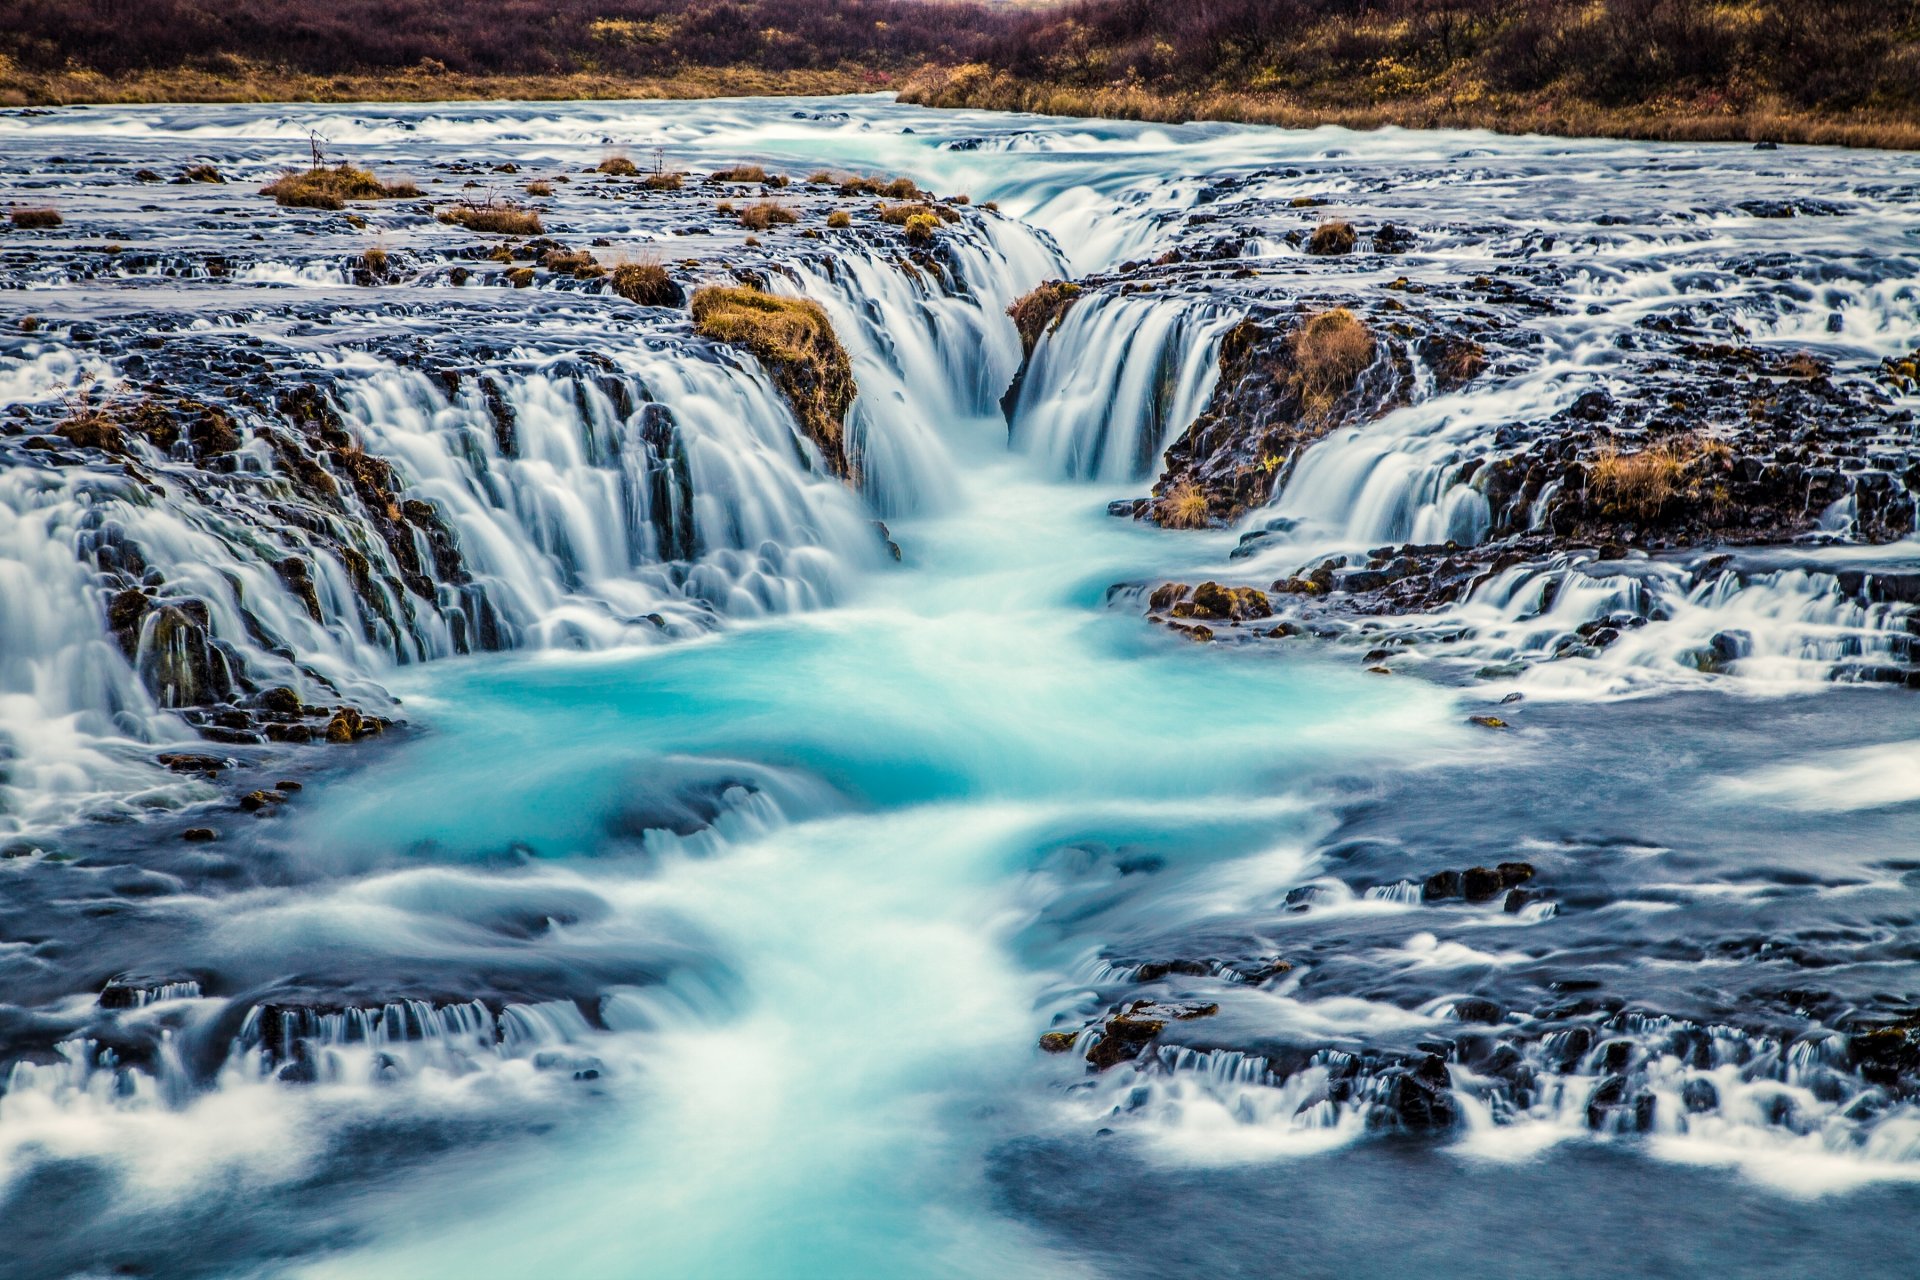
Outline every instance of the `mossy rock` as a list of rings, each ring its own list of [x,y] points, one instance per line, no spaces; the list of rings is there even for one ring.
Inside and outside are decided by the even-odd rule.
[[[836,475],[858,483],[857,464],[845,451],[845,420],[857,392],[850,359],[833,330],[825,310],[811,300],[779,297],[752,288],[714,286],[697,290],[690,304],[696,331],[710,340],[743,348],[755,356],[790,403],[801,426]]]

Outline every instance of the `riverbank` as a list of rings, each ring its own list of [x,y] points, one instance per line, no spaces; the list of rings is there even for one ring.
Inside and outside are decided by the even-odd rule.
[[[1312,102],[1290,95],[1220,90],[1157,90],[1130,84],[1089,88],[1018,77],[976,65],[922,69],[901,85],[900,101],[934,108],[995,110],[1058,116],[1181,123],[1209,121],[1303,129],[1331,126],[1362,130],[1396,127],[1411,129],[1483,129],[1502,134],[1683,142],[1739,142],[1841,146],[1898,150],[1920,150],[1920,120],[1893,113],[1815,113],[1773,104],[1731,110],[1720,104],[1664,98],[1614,109],[1557,95],[1439,94],[1379,102],[1356,90],[1350,101]]]
[[[316,74],[261,64],[235,62],[221,70],[177,66],[114,75],[80,66],[52,72],[30,72],[0,61],[0,105],[25,108],[81,105],[193,103],[307,103],[475,101],[688,100],[728,97],[821,96],[873,91],[893,87],[900,79],[891,72],[859,68],[773,71],[750,67],[696,68],[670,75],[642,77],[585,72],[565,74],[472,74],[420,65],[336,74]]]

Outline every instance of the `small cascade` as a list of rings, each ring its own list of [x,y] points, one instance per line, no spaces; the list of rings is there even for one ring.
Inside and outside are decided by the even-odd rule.
[[[1020,366],[1019,341],[1004,315],[1024,284],[1060,268],[1058,261],[1036,237],[994,219],[950,226],[932,267],[886,257],[871,249],[794,263],[790,276],[772,275],[771,286],[820,301],[852,358],[860,392],[849,426],[849,447],[858,459],[864,497],[884,519],[949,507],[956,491],[954,447],[996,443],[1004,423],[998,400]]]
[[[1202,297],[1166,298],[1156,294],[1122,295],[1103,291],[1080,298],[1037,342],[1012,415],[1013,445],[1037,458],[1050,474],[1071,479],[1136,482],[1154,475],[1163,449],[1203,410],[1219,377],[1217,354],[1222,336],[1243,316],[1241,309]]]

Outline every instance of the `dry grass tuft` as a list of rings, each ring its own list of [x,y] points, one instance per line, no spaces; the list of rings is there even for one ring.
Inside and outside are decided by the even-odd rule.
[[[1082,291],[1082,286],[1072,282],[1056,280],[1045,282],[1015,301],[1007,310],[1015,324],[1025,353],[1030,357],[1042,334],[1058,325]]]
[[[1603,447],[1590,465],[1588,490],[1605,513],[1645,520],[1659,516],[1679,490],[1687,462],[1679,450],[1665,442],[1634,453],[1622,453],[1611,443]]]
[[[815,443],[835,474],[858,482],[854,465],[845,450],[844,423],[857,391],[849,357],[836,336],[824,309],[810,300],[778,297],[750,288],[711,286],[694,293],[691,306],[696,331],[710,340],[746,348],[757,358],[792,406],[802,428]]]
[[[710,181],[718,183],[755,183],[773,185],[774,181],[761,165],[737,165],[729,168],[713,172],[710,176]]]
[[[1324,412],[1338,396],[1347,391],[1374,360],[1376,341],[1364,322],[1346,308],[1336,308],[1311,316],[1294,335],[1292,342],[1295,370],[1303,400],[1311,407]]]
[[[64,219],[58,211],[50,207],[37,207],[35,208],[15,208],[10,213],[10,222],[15,229],[49,229],[63,225]]]
[[[645,178],[643,185],[647,190],[658,191],[679,191],[683,185],[683,175],[677,172],[659,172],[650,174]]]
[[[1357,238],[1355,230],[1350,223],[1342,221],[1332,221],[1321,224],[1313,233],[1305,250],[1312,256],[1342,256],[1352,252]]]
[[[1715,507],[1722,505],[1726,493],[1716,478],[1728,470],[1734,451],[1724,440],[1694,434],[1664,440],[1632,453],[1623,453],[1611,442],[1601,448],[1588,467],[1588,495],[1603,515],[1650,521],[1662,514],[1675,499],[1710,500]]]
[[[601,161],[597,168],[597,172],[613,176],[624,177],[636,176],[639,172],[638,166],[629,158],[623,155],[613,155]]]
[[[335,167],[316,167],[304,172],[291,172],[262,188],[260,193],[272,196],[282,206],[338,210],[344,208],[346,201],[412,198],[420,196],[420,190],[411,183],[383,184],[369,171],[343,163]]]
[[[939,219],[929,212],[912,214],[904,223],[905,235],[909,242],[919,246],[931,245],[934,241],[936,232],[940,224]]]
[[[207,184],[223,184],[226,180],[213,164],[196,164],[188,167],[172,181],[181,185],[198,183]]]
[[[834,210],[827,216],[827,226],[831,229],[846,229],[852,225],[851,214],[846,210]]]
[[[678,307],[684,301],[684,293],[657,259],[617,264],[612,271],[611,286],[616,294],[638,305],[657,307]]]
[[[545,228],[536,212],[516,206],[499,203],[461,204],[441,211],[437,216],[439,221],[478,233],[521,236],[541,234]]]
[[[1181,479],[1165,494],[1155,498],[1153,505],[1154,521],[1163,527],[1175,529],[1198,529],[1208,527],[1212,522],[1209,500],[1203,490],[1191,480]]]
[[[528,183],[525,188],[526,194],[533,197],[552,197],[554,190],[553,186],[550,182],[537,180]]]
[[[737,215],[741,225],[753,231],[764,231],[773,226],[798,223],[798,215],[789,208],[774,201],[764,201],[742,208]]]

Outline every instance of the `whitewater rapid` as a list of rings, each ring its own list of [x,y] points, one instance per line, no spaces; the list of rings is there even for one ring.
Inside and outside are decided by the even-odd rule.
[[[900,175],[998,207],[950,232],[947,279],[857,246],[795,260],[767,286],[825,306],[861,386],[849,434],[867,465],[858,490],[826,475],[764,371],[699,347],[677,314],[630,313],[572,285],[453,291],[425,220],[371,209],[372,237],[424,264],[407,284],[370,298],[339,246],[236,245],[187,214],[155,219],[156,263],[81,275],[5,240],[6,314],[60,318],[0,351],[0,401],[44,410],[84,387],[134,382],[119,351],[84,337],[152,309],[190,316],[166,341],[199,359],[257,339],[326,388],[347,427],[439,511],[469,561],[469,581],[411,595],[391,550],[368,544],[386,608],[369,605],[349,563],[243,505],[195,504],[192,468],[151,467],[147,486],[63,470],[0,470],[0,705],[11,893],[0,929],[0,1209],[15,1245],[0,1275],[465,1276],[1273,1275],[1537,1275],[1595,1266],[1660,1273],[1670,1248],[1736,1274],[1908,1273],[1920,1110],[1863,1076],[1843,1024],[1915,1000],[1910,693],[1827,684],[1826,668],[1905,632],[1903,612],[1844,601],[1835,575],[1868,553],[1838,546],[1704,585],[1676,566],[1568,581],[1541,611],[1537,577],[1515,569],[1436,624],[1477,628],[1477,686],[1440,660],[1378,675],[1335,648],[1193,645],[1110,603],[1146,582],[1260,574],[1382,541],[1477,540],[1492,516],[1459,469],[1498,435],[1616,377],[1609,344],[1689,293],[1749,290],[1752,334],[1862,370],[1920,339],[1920,162],[1889,155],[1420,134],[1153,126],[921,111],[860,99],[694,103],[85,108],[0,117],[9,182],[67,206],[75,239],[132,234],[149,196],[108,169],[217,162],[235,181],[180,197],[211,220],[323,135],[335,153],[400,174],[443,160],[577,173],[608,154]],[[1214,393],[1220,343],[1244,313],[1232,295],[1101,294],[1044,336],[1004,416],[1021,349],[1005,307],[1043,278],[1104,272],[1163,252],[1231,175],[1270,199],[1340,197],[1435,227],[1430,269],[1470,273],[1510,252],[1567,256],[1571,304],[1491,386],[1436,393],[1311,448],[1272,503],[1232,528],[1178,533],[1111,516]],[[77,555],[108,525],[209,600],[230,653],[308,694],[328,686],[391,702],[405,733],[330,755],[238,750],[305,787],[265,820],[151,763],[158,749],[205,746],[103,634],[97,582]],[[1376,1132],[1402,1063],[1440,1052],[1458,1116],[1417,1142]],[[572,208],[569,234],[689,258],[733,250],[612,203]],[[1103,1017],[1140,997],[1195,1010],[1135,1061],[1089,1071]],[[1586,666],[1519,666],[1582,624],[1653,600],[1665,616]],[[1519,899],[1431,899],[1429,876],[1504,862],[1530,867]],[[1781,288],[1700,265],[1732,244],[1817,264]],[[1742,217],[1733,201],[1842,191],[1849,219]],[[1730,627],[1751,637],[1745,668],[1709,676],[1681,659]],[[172,253],[256,255],[228,276],[169,272]],[[311,545],[317,618],[274,566]],[[1570,1254],[1553,1205],[1605,1203]],[[1356,289],[1414,270],[1399,260],[1351,264]],[[1255,238],[1246,259],[1295,271],[1291,247]],[[1754,1231],[1711,1233],[1673,1206],[1689,1204]],[[219,844],[181,845],[184,824],[219,826]]]

